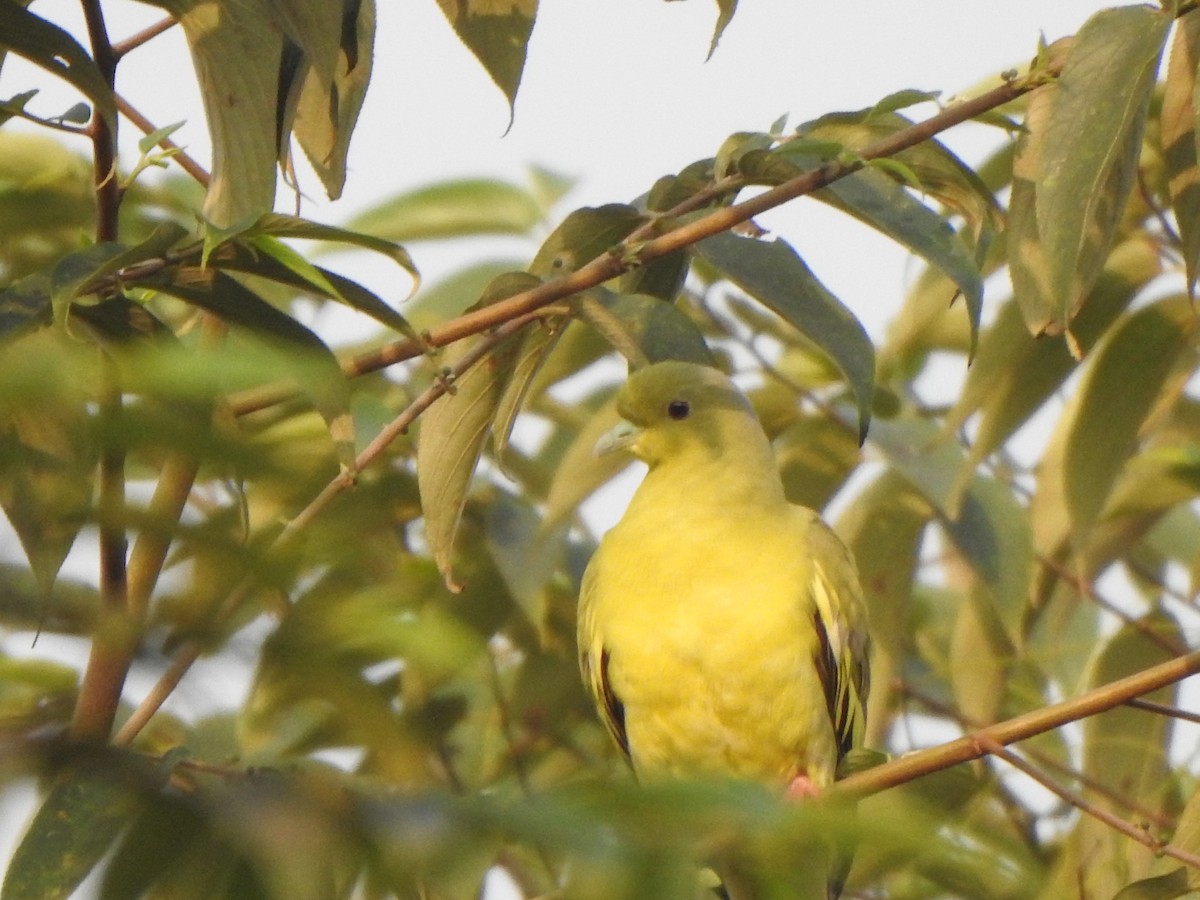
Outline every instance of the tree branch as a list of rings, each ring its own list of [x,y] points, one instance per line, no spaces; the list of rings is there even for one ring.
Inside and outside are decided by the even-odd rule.
[[[988,753],[987,746],[1005,746],[1106,711],[1142,695],[1178,682],[1200,671],[1200,649],[1095,689],[1072,699],[1055,704],[976,731],[952,742],[906,755],[838,782],[829,789],[830,793],[849,798],[861,798],[952,766],[977,759]]]

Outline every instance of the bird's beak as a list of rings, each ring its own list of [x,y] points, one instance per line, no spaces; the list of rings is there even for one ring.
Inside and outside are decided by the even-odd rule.
[[[593,451],[597,457],[621,450],[629,450],[641,434],[641,429],[628,420],[622,419],[618,424],[600,438]]]

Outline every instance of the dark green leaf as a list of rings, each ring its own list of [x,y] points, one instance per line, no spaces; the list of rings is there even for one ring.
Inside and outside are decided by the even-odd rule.
[[[634,230],[645,221],[644,215],[631,206],[613,203],[598,207],[586,207],[571,212],[543,243],[530,266],[530,272],[544,278],[557,277],[576,270],[600,255],[613,250]]]
[[[1191,889],[1188,882],[1188,870],[1184,867],[1180,866],[1169,873],[1155,877],[1142,879],[1126,885],[1111,900],[1174,900],[1190,893]]]
[[[722,234],[699,242],[694,249],[697,254],[718,269],[732,282],[781,316],[829,355],[844,375],[856,402],[859,438],[865,437],[871,411],[874,382],[874,347],[864,328],[851,311],[826,289],[792,248],[783,241],[765,242]]]
[[[311,399],[328,426],[343,465],[352,465],[354,458],[354,437],[349,412],[349,391],[339,363],[327,345],[308,328],[276,308],[230,276],[212,268],[183,267],[165,275],[154,275],[139,283],[171,295],[203,309],[232,324],[243,327],[275,349],[285,351],[279,360]]]
[[[675,359],[713,365],[713,357],[699,330],[692,321],[671,303],[654,297],[635,294],[603,294],[601,302],[624,332],[619,336],[606,333],[608,322],[596,316],[590,316],[586,307],[582,312],[582,318],[612,341],[627,338],[633,341],[649,363]],[[613,343],[620,350],[621,343]]]
[[[40,900],[65,900],[96,866],[130,820],[136,808],[136,800],[128,787],[108,774],[77,771],[65,771],[51,788],[11,859],[0,893],[3,900],[33,898]]]

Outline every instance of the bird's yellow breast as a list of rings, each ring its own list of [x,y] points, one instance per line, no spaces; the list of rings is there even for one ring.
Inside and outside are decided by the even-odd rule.
[[[705,509],[703,515],[672,523],[655,516],[630,515],[605,537],[591,565],[591,590],[585,600],[585,637],[592,655],[607,654],[607,677],[614,694],[623,704],[629,751],[640,774],[733,775],[783,784],[803,772],[821,784],[832,780],[836,751],[822,686],[812,666],[817,642],[804,592],[811,579],[812,563],[804,549],[813,514],[790,505],[762,517],[755,510]]]

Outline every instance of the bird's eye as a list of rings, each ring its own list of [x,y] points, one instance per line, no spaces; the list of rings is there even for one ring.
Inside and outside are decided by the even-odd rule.
[[[667,408],[667,413],[671,419],[680,420],[687,418],[690,413],[690,405],[688,401],[684,400],[673,400],[668,403]]]

